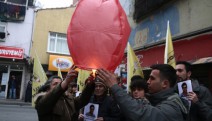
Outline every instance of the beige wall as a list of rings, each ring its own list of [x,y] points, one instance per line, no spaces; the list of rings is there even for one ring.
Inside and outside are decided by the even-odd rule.
[[[48,9],[38,10],[35,15],[34,29],[32,46],[31,53],[31,57],[35,58],[34,57],[34,51],[35,49],[40,60],[41,64],[48,64],[49,58],[49,54],[51,54],[47,52],[48,42],[48,36],[50,31],[52,32],[65,33],[65,34],[67,33],[67,29],[74,11],[75,9],[75,7],[72,7],[68,8],[62,8]]]
[[[211,13],[212,9],[212,1],[210,0],[180,0],[177,4],[180,15],[180,33],[177,35],[179,35],[195,31],[210,27],[212,26],[212,17]]]

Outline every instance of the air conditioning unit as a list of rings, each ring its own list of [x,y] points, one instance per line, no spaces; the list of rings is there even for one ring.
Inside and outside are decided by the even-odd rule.
[[[5,25],[0,25],[0,42],[5,42],[7,34],[6,27]]]

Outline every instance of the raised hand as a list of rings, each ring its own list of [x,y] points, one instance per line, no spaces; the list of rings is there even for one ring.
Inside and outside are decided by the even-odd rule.
[[[97,77],[101,79],[108,87],[112,87],[114,85],[118,83],[116,82],[118,82],[116,77],[115,74],[112,73],[107,70],[103,69],[97,69]]]
[[[70,82],[74,81],[74,79],[76,79],[78,75],[78,73],[75,69],[77,68],[75,67],[77,66],[73,65],[72,66],[68,72],[66,77],[64,81],[62,82],[61,86],[64,90],[65,89],[69,86],[67,85],[71,83]]]
[[[68,72],[66,77],[65,80],[66,81],[70,83],[72,81],[76,78],[77,78],[78,74],[78,73],[75,69],[77,68],[75,67],[77,66],[73,65]]]

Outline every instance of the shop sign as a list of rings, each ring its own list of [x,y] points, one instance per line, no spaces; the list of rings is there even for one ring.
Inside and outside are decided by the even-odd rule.
[[[19,59],[23,59],[24,51],[24,49],[23,48],[9,47],[4,46],[0,46],[0,57],[7,58]]]
[[[51,55],[50,54],[49,61],[49,66],[48,70],[53,71],[58,71],[58,68],[60,68],[60,70],[64,72],[68,72],[68,71],[73,64],[73,61],[71,57],[65,56]]]

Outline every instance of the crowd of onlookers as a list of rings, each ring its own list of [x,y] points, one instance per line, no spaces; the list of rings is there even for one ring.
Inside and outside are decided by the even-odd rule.
[[[95,79],[92,75],[85,81],[85,86],[81,94],[77,94],[77,84],[73,82],[77,77],[79,73],[75,70],[75,66],[71,67],[71,68],[63,82],[59,76],[53,76],[47,80],[47,82],[40,88],[36,97],[35,107],[38,113],[39,121],[112,121],[183,121],[212,121],[212,98],[211,94],[207,88],[199,84],[197,80],[190,78],[192,73],[191,70],[191,65],[187,62],[181,61],[176,63],[176,68],[166,64],[157,64],[151,66],[151,72],[148,81],[138,75],[134,75],[131,79],[131,83],[128,92],[119,85],[119,80],[117,80],[117,76],[109,71],[104,69],[97,69],[96,75]],[[182,98],[179,93],[177,83],[186,81],[191,79],[192,91],[186,92]],[[89,103],[88,110],[86,110],[85,106]],[[181,88],[188,88],[183,84]]]

